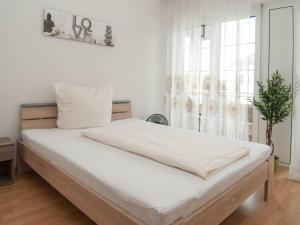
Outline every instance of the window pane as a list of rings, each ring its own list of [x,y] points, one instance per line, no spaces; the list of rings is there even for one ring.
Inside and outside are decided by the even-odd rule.
[[[210,40],[203,40],[202,43],[202,48],[210,48]]]
[[[221,28],[221,45],[233,45],[237,43],[237,21],[230,21],[228,22],[222,23]]]
[[[254,92],[254,71],[240,71],[240,94],[241,96],[245,96],[246,102],[243,103],[246,103],[248,102],[248,97],[252,97]]]
[[[239,37],[240,37],[239,41],[241,44],[245,43],[249,43],[250,39],[250,24],[249,19],[242,19],[244,20],[240,20],[239,30],[240,29],[239,35],[240,33]]]
[[[236,70],[236,58],[237,58],[236,54],[236,50],[237,46],[226,46],[221,48],[221,70]]]
[[[185,52],[184,59],[184,71],[190,71],[190,50],[186,50]]]
[[[202,49],[201,60],[201,71],[209,71],[210,61],[210,49],[208,48],[204,49]]]
[[[208,72],[202,72],[201,74],[200,85],[200,89],[202,94],[208,93],[210,91],[211,87],[210,84],[211,86],[211,78]]]
[[[190,52],[189,61],[189,70],[192,71],[199,71],[200,69],[202,59],[201,58],[201,50],[197,49],[193,49],[188,52]]]
[[[240,66],[241,70],[254,70],[255,48],[255,44],[243,44],[245,45],[240,45],[239,51],[240,57]]]
[[[239,34],[239,43],[243,44],[248,43],[254,43],[255,41],[255,17],[251,17],[253,18],[248,18],[240,20],[239,29],[240,29]]]
[[[191,46],[191,48],[196,49],[200,49],[201,47],[202,39],[201,34],[202,36],[202,29],[200,28],[195,28],[192,33]]]
[[[250,43],[255,43],[256,35],[256,19],[257,18],[253,17],[251,18],[250,19]]]
[[[191,72],[185,72],[184,77],[184,83],[183,81],[184,88],[184,92],[186,93],[190,93],[191,91],[191,82],[193,75],[193,73]]]
[[[230,100],[234,100],[236,95],[236,71],[228,71],[224,72],[226,79],[226,94],[227,98],[226,99]]]
[[[188,50],[192,47],[190,46],[191,38],[187,36],[186,36],[185,39],[185,50]]]

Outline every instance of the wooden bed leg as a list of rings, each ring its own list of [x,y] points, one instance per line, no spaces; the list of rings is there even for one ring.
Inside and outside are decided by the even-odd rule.
[[[17,172],[19,173],[23,173],[27,172],[32,171],[31,167],[25,162],[23,161],[22,156],[23,152],[22,145],[19,144],[19,141],[17,144],[17,165],[16,163],[17,168]]]
[[[271,156],[268,161],[269,168],[268,171],[268,179],[265,183],[264,188],[264,200],[267,201],[271,198],[272,193],[272,189],[274,173],[274,158],[275,157]]]

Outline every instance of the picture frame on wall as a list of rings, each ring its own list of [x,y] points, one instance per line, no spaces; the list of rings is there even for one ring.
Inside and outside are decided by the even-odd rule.
[[[83,16],[76,15],[53,9],[46,8],[44,13],[43,24],[43,34],[47,36],[55,37],[59,38],[73,40],[93,44],[97,45],[110,47],[114,47],[114,37],[113,26],[109,23],[96,19]]]

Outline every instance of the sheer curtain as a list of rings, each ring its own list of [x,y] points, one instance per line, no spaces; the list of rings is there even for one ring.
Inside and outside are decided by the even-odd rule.
[[[165,109],[172,126],[180,127],[246,140],[251,140],[252,131],[252,106],[250,102],[254,93],[256,19],[254,15],[260,10],[260,4],[254,0],[169,0],[168,11],[168,34],[167,71],[165,90]]]
[[[296,2],[295,7],[295,61],[294,66],[295,64],[294,83],[294,95],[293,118],[293,124],[292,145],[292,149],[291,162],[289,174],[289,178],[300,182],[300,3]]]

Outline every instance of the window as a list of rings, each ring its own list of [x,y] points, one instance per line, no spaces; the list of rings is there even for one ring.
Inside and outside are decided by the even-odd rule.
[[[202,102],[202,95],[206,90],[206,84],[207,84],[210,72],[210,65],[211,45],[211,41],[207,37],[207,31],[205,36],[203,33],[204,31],[209,29],[208,26],[201,26],[201,28],[197,28],[192,31],[188,30],[185,39],[185,48],[184,67],[185,81],[190,81],[186,83],[188,83],[188,87],[184,88],[189,92],[186,94],[197,96],[198,98],[198,102]]]
[[[249,98],[253,99],[254,91],[255,51],[255,17],[250,17],[252,18],[242,19],[243,20],[225,22],[221,24],[221,34],[220,57],[220,81],[226,82],[226,95],[229,100],[234,100],[238,97],[243,104],[249,104]]]
[[[249,103],[249,99],[253,99],[254,95],[255,61],[255,37],[256,33],[255,28],[256,18],[254,17],[221,23],[221,34],[220,57],[220,82],[226,84],[226,87],[222,90],[227,101],[234,101],[238,102],[246,109],[247,119],[243,121],[239,122],[244,123],[248,130],[248,140],[251,141],[253,134],[253,109],[252,104]]]
[[[209,118],[213,114],[208,112],[215,106],[219,108],[214,119],[219,121],[213,123],[223,124],[223,126],[215,125],[218,134],[228,136],[227,132],[237,132],[233,130],[247,129],[248,140],[252,140],[252,106],[248,101],[254,97],[255,52],[256,18],[251,17],[238,20],[227,21],[217,24],[203,25],[193,29],[186,30],[184,49],[184,85],[185,95],[192,99],[199,107],[201,111],[206,103],[206,113],[202,113],[201,120],[203,120],[208,124],[210,123]],[[226,108],[232,102],[231,106],[237,104],[239,108],[232,111]],[[232,116],[237,111],[241,110],[248,116]],[[195,114],[188,115],[196,121],[199,119],[194,117],[200,113],[197,110]],[[212,98],[218,104],[209,105]],[[206,126],[211,128],[211,125]],[[227,130],[230,126],[230,131]]]

